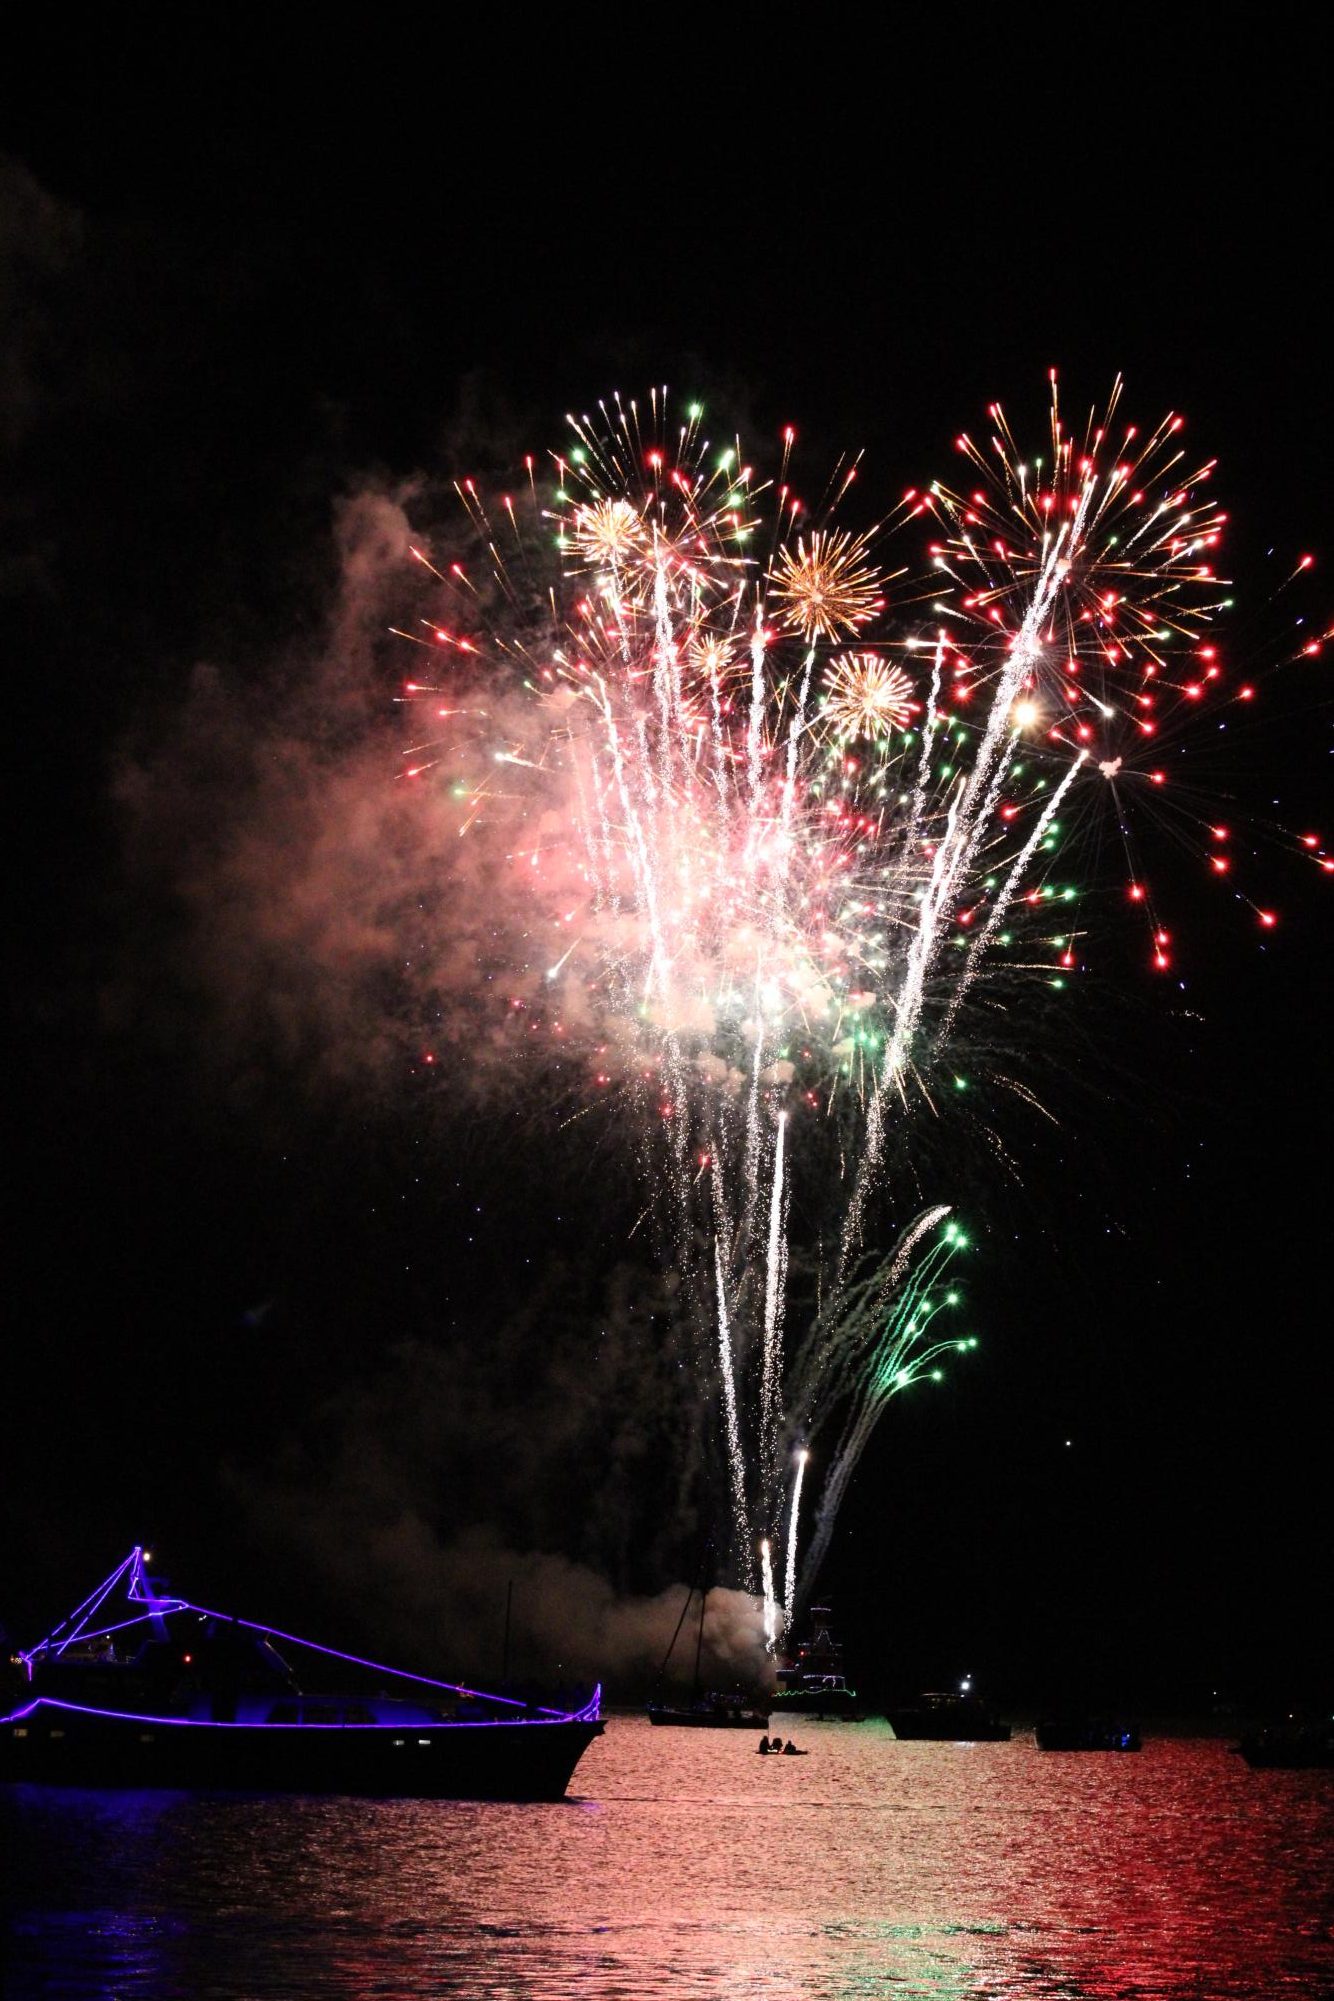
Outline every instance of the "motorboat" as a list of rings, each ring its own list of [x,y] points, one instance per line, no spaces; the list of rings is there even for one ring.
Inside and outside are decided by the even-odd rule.
[[[1143,1747],[1138,1725],[1123,1720],[1084,1713],[1060,1712],[1039,1719],[1033,1730],[1038,1749],[1057,1752],[1135,1752]]]
[[[1334,1769],[1334,1720],[1326,1719],[1302,1722],[1293,1719],[1263,1727],[1245,1734],[1235,1748],[1250,1766],[1257,1769]]]
[[[808,1717],[852,1721],[863,1721],[865,1712],[855,1689],[848,1684],[843,1668],[842,1646],[833,1633],[831,1608],[820,1604],[810,1609],[810,1629],[791,1657],[780,1664],[777,1673],[778,1686],[770,1706],[770,1715],[777,1718],[794,1714]]]
[[[998,1717],[981,1697],[973,1691],[970,1679],[965,1679],[957,1691],[926,1691],[909,1704],[889,1707],[885,1712],[897,1739],[908,1741],[985,1742],[1008,1742],[1012,1734],[1011,1725]]]

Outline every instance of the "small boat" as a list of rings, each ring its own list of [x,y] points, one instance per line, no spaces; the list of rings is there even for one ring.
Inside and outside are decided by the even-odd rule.
[[[700,1671],[707,1592],[701,1587],[691,1587],[672,1639],[659,1670],[659,1680],[664,1674],[697,1588],[701,1592],[691,1700],[686,1704],[651,1701],[646,1705],[650,1724],[657,1726],[727,1729],[768,1730],[768,1712],[748,1706],[740,1695],[701,1690]]]
[[[1290,1719],[1283,1723],[1267,1726],[1245,1734],[1234,1748],[1253,1769],[1334,1769],[1334,1720],[1326,1719],[1313,1722],[1300,1722]]]
[[[1078,1713],[1063,1712],[1039,1719],[1034,1732],[1038,1748],[1044,1751],[1067,1752],[1135,1752],[1142,1748],[1138,1725],[1117,1719]]]
[[[602,1731],[599,1689],[577,1706],[560,1710],[425,1677],[338,1652],[268,1626],[193,1605],[150,1580],[146,1553],[138,1546],[46,1640],[14,1658],[18,1695],[0,1721],[0,1781],[117,1788],[191,1788],[508,1800],[560,1800],[585,1749]],[[287,1655],[318,1664],[299,1682]]]
[[[885,1713],[897,1738],[904,1741],[1007,1742],[1012,1736],[1011,1725],[997,1717],[973,1690],[967,1678],[958,1691],[931,1691],[922,1693],[913,1704],[888,1708]]]
[[[778,1667],[778,1686],[769,1711],[773,1718],[793,1714],[816,1718],[853,1721],[864,1720],[865,1711],[843,1673],[842,1648],[832,1631],[830,1607],[812,1606],[810,1635],[798,1645],[795,1655]]]

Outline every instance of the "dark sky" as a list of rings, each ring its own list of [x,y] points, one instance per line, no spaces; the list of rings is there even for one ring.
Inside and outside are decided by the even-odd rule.
[[[633,1218],[531,1124],[442,1133],[418,1087],[310,1091],[271,1056],[224,1047],[171,890],[172,856],[134,859],[117,783],[146,744],[167,745],[198,662],[211,663],[236,708],[284,701],[327,632],[337,504],[369,484],[558,440],[562,413],[607,390],[664,381],[736,408],[756,437],[794,420],[815,455],[865,445],[867,486],[885,499],[942,468],[952,435],[996,396],[1038,424],[1050,365],[1083,405],[1123,370],[1136,414],[1179,406],[1222,469],[1243,640],[1258,664],[1299,609],[1329,621],[1328,585],[1274,614],[1267,592],[1303,549],[1334,560],[1326,468],[1334,432],[1322,287],[1330,214],[1314,51],[1197,38],[1187,9],[1178,36],[1092,52],[917,44],[860,87],[857,50],[830,48],[810,76],[795,45],[763,84],[738,50],[642,67],[548,43],[512,78],[506,49],[344,51],[337,88],[313,70],[257,75],[246,53],[85,44],[49,64],[0,129],[1,608],[9,713],[12,1148],[9,1361],[0,1402],[0,1616],[25,1635],[136,1536],[163,1537],[200,1587],[257,1590],[274,1613],[283,1559],[261,1518],[277,1469],[317,1490],[350,1451],[412,1460],[411,1490],[442,1536],[479,1504],[483,1465],[448,1484],[416,1405],[424,1379],[478,1398],[474,1343],[511,1344],[537,1502],[503,1528],[591,1558],[606,1547],[557,1514],[581,1508],[582,1425],[614,1434],[615,1371],[603,1410],[571,1419],[569,1377]],[[1018,1133],[1022,1186],[966,1181],[979,1243],[968,1290],[983,1349],[955,1381],[891,1407],[847,1505],[827,1580],[867,1672],[908,1678],[976,1670],[1022,1694],[1073,1671],[1196,1708],[1217,1688],[1274,1697],[1313,1689],[1323,1669],[1313,1631],[1328,1547],[1328,896],[1267,828],[1328,831],[1328,667],[1291,673],[1227,779],[1277,930],[1180,874],[1185,988],[1152,985],[1132,951],[1071,1042],[1064,1128]],[[559,1351],[557,1388],[523,1368],[526,1339]],[[644,1590],[673,1581],[624,1549],[620,1582]],[[558,1337],[515,1320],[539,1284]],[[644,1502],[660,1472],[651,1454],[627,1475]],[[542,1395],[563,1413],[542,1461]]]

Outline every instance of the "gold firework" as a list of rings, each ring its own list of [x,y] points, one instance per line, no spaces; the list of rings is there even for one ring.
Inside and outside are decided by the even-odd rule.
[[[832,735],[874,739],[906,724],[912,712],[912,683],[901,669],[874,652],[862,651],[838,655],[829,667],[824,684],[824,699],[820,719],[823,730]]]
[[[591,563],[601,568],[627,560],[643,544],[645,530],[640,515],[630,503],[623,499],[599,501],[577,508],[572,524],[574,541],[581,554]]]
[[[869,538],[840,531],[816,530],[808,540],[799,536],[795,551],[786,547],[777,557],[771,576],[780,616],[789,629],[800,633],[808,643],[834,638],[867,622],[880,607],[880,572],[866,560]]]
[[[697,640],[690,653],[691,665],[700,676],[714,684],[721,683],[738,668],[731,640],[706,632]]]

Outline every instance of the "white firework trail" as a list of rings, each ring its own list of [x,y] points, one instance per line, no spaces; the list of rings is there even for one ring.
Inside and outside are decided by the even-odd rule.
[[[717,1311],[718,1364],[723,1389],[726,1442],[733,1521],[739,1547],[743,1550],[751,1546],[746,1494],[745,1462],[741,1442],[736,1389],[735,1366],[727,1298],[727,1290],[720,1245],[715,1237],[714,1247]]]
[[[809,1454],[807,1448],[800,1448],[796,1455],[796,1470],[790,1499],[784,1594],[784,1603],[790,1617],[796,1602],[798,1535],[802,1491]]]
[[[921,720],[850,744],[818,724],[839,661],[885,607],[885,584],[863,537],[801,512],[784,464],[768,554],[755,506],[763,493],[738,449],[715,454],[695,413],[667,446],[665,393],[572,420],[579,448],[558,459],[549,499],[529,485],[546,554],[512,575],[471,481],[457,489],[509,614],[532,599],[532,623],[490,650],[498,687],[452,686],[477,670],[480,591],[463,566],[413,552],[456,607],[423,622],[450,688],[408,684],[430,700],[449,694],[447,736],[418,731],[409,775],[446,764],[461,826],[476,847],[494,817],[530,895],[504,968],[515,1016],[572,1076],[580,1060],[638,1121],[639,1157],[661,1179],[653,1208],[691,1316],[701,1369],[717,1384],[736,1569],[755,1576],[755,1532],[787,1540],[784,1594],[788,1617],[823,1553],[839,1497],[886,1401],[944,1351],[920,1302],[961,1240],[942,1203],[923,1209],[883,1255],[890,1160],[967,1026],[967,998],[989,968],[1014,978],[1047,948],[1039,896],[1057,813],[1085,770],[1135,774],[1147,702],[1157,720],[1203,696],[1212,670],[1164,671],[1171,648],[1194,650],[1220,589],[1206,561],[1225,520],[1183,464],[1173,417],[1147,436],[1110,437],[1120,385],[1077,446],[1052,399],[1052,458],[1023,464],[997,405],[990,455],[958,440],[984,490],[960,496],[937,484],[905,497],[903,518],[930,517],[932,579],[896,610],[931,602],[931,629],[874,639],[877,659],[902,648],[907,713]],[[797,1563],[805,1441],[827,1433],[816,1527]],[[1000,925],[1013,909],[1038,946],[1007,968]],[[819,1301],[792,1355],[791,1270]],[[495,910],[478,959],[506,961],[503,908]],[[789,1218],[809,1216],[816,1247],[789,1259]],[[524,983],[530,963],[541,967],[541,1015]],[[554,539],[562,574],[546,584]]]
[[[771,1195],[764,1308],[761,1395],[761,1432],[766,1454],[772,1455],[777,1445],[781,1380],[781,1347],[787,1259],[787,1239],[785,1227],[786,1195],[784,1182],[786,1113],[778,1114]]]
[[[772,1654],[776,1647],[782,1626],[782,1610],[776,1599],[770,1540],[766,1536],[761,1543],[762,1594],[764,1632],[766,1649]]]

